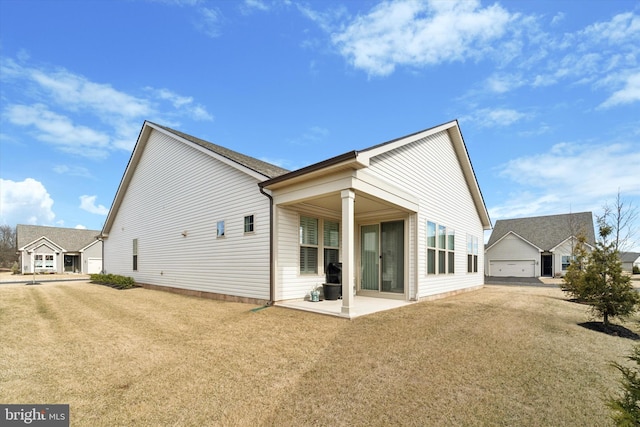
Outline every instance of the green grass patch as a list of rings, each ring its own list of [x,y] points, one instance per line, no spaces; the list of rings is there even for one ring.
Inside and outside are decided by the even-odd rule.
[[[90,277],[91,282],[112,287],[116,289],[121,289],[121,290],[134,288],[137,287],[135,280],[131,277],[124,276],[111,274],[91,274]]]

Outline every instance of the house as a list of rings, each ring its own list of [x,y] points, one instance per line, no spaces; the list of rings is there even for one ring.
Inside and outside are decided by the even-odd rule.
[[[622,270],[629,273],[633,273],[633,267],[635,266],[640,269],[640,253],[634,252],[620,252],[620,258],[622,265]]]
[[[497,220],[485,249],[485,271],[488,276],[505,277],[538,277],[543,276],[552,277],[564,274],[572,258],[575,245],[579,236],[585,236],[588,251],[595,245],[595,237],[592,212],[583,213],[567,214],[501,220]]]
[[[78,229],[18,224],[16,228],[16,238],[22,273],[77,273],[88,274],[99,273],[102,268],[102,242],[97,239],[101,231],[95,230]]]
[[[356,312],[358,295],[412,301],[479,288],[484,284],[483,252],[478,250],[478,241],[491,223],[457,121],[450,122],[362,150],[348,152],[292,172],[161,125],[145,121],[102,230],[105,272],[130,276],[144,286],[228,300],[269,304],[306,298],[313,287],[325,282],[325,268],[331,263],[341,263],[342,315],[349,318]]]

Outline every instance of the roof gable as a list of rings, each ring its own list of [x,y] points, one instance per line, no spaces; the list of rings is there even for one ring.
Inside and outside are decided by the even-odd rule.
[[[99,235],[100,231],[94,230],[78,229],[18,224],[16,228],[17,248],[21,250],[44,239],[63,250],[69,252],[77,252],[96,241],[96,237]]]
[[[324,161],[279,176],[263,182],[259,186],[268,188],[274,185],[280,186],[287,182],[293,183],[307,177],[311,178],[320,174],[330,173],[340,168],[349,167],[353,169],[361,169],[369,166],[372,158],[406,145],[410,144],[432,135],[442,132],[446,132],[451,140],[462,171],[479,216],[485,229],[490,229],[491,221],[470,160],[457,120],[440,125],[358,151],[351,151]]]
[[[576,237],[582,234],[586,239],[586,243],[592,246],[595,244],[595,237],[592,214],[591,212],[585,212],[581,213],[553,215],[523,218],[501,220],[497,220],[486,247],[488,248],[492,246],[510,232],[514,233],[544,251],[550,251],[571,237]]]
[[[108,234],[129,184],[133,176],[152,132],[157,131],[169,136],[178,143],[183,143],[203,152],[253,177],[259,182],[288,172],[287,170],[274,165],[209,142],[176,130],[147,121],[143,125],[137,141],[125,170],[103,228],[102,235]]]

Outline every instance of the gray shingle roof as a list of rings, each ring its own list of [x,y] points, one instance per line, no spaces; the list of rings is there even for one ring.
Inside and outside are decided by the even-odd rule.
[[[96,230],[77,229],[54,227],[31,225],[25,225],[17,224],[16,229],[17,247],[21,248],[43,237],[47,238],[54,243],[60,246],[64,249],[71,252],[75,252],[86,247],[91,243],[96,241],[96,236],[100,235],[100,231]]]
[[[620,256],[621,262],[631,263],[634,262],[640,258],[640,253],[634,252],[620,252]]]
[[[235,162],[270,178],[285,174],[290,171],[280,167],[269,163],[243,154],[226,148],[187,134],[155,123],[149,122],[156,126],[198,145],[206,149],[231,160]]]
[[[593,246],[595,242],[595,237],[593,219],[591,211],[582,213],[554,215],[503,220],[497,220],[486,247],[489,247],[495,243],[510,231],[515,233],[533,244],[544,251],[552,249],[571,236],[576,236],[583,234],[586,238],[586,242]]]

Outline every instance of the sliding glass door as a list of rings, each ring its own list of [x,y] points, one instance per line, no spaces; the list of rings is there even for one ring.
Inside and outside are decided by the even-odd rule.
[[[394,221],[371,225],[361,226],[361,282],[360,290],[366,290],[396,293],[400,294],[404,293],[404,221]]]

